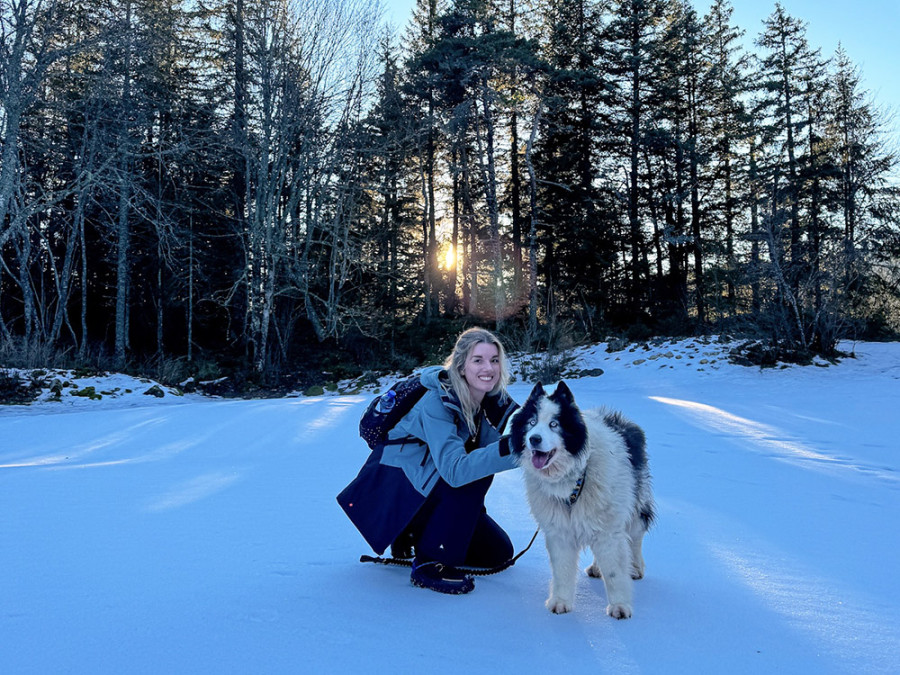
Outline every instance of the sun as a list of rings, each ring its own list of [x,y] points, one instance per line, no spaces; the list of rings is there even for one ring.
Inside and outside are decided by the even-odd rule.
[[[448,270],[454,269],[459,263],[459,253],[452,244],[449,244],[446,250],[444,258],[444,263],[443,267]]]

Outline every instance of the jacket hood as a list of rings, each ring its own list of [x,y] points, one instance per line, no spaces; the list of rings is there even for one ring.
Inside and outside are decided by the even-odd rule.
[[[443,366],[429,366],[420,371],[420,383],[428,389],[436,391],[444,405],[456,412],[461,412],[461,405],[457,396],[449,384],[449,376]]]
[[[420,382],[427,388],[433,390],[441,390],[441,379],[443,374],[444,381],[448,381],[445,372],[446,372],[443,366],[428,366],[420,371]]]

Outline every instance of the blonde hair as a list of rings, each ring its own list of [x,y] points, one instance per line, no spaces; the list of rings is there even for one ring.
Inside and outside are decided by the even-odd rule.
[[[474,434],[476,430],[475,417],[480,407],[472,398],[468,385],[463,375],[467,359],[476,345],[483,343],[487,343],[496,347],[499,353],[500,375],[497,383],[489,394],[501,394],[501,402],[505,402],[508,396],[507,389],[510,377],[508,359],[503,345],[495,335],[486,329],[475,327],[466,330],[458,337],[453,350],[444,364],[450,378],[450,386],[460,402],[462,414],[470,432]]]

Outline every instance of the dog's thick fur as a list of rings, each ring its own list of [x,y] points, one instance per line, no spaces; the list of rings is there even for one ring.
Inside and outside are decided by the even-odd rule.
[[[563,381],[549,394],[539,382],[523,405],[509,421],[510,442],[523,469],[530,508],[544,534],[551,564],[552,578],[546,607],[555,613],[565,613],[573,609],[579,553],[590,546],[595,560],[586,570],[589,576],[604,579],[608,601],[607,614],[619,619],[632,617],[632,578],[641,579],[644,573],[642,540],[655,515],[643,430],[620,414],[602,409],[579,410],[569,389]],[[573,504],[570,499],[582,474],[584,479],[580,494]]]

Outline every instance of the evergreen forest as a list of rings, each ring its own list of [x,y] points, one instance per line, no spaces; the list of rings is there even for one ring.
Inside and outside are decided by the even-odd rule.
[[[583,340],[724,333],[748,337],[796,354],[833,354],[839,339],[893,339],[900,330],[900,174],[894,119],[863,86],[862,72],[842,48],[828,55],[807,40],[806,23],[776,3],[761,27],[737,27],[729,0],[715,0],[703,16],[686,0],[420,0],[407,27],[386,28],[378,0],[0,0],[0,364],[24,367],[88,367],[146,373],[168,380],[231,374],[264,385],[391,368],[404,370],[444,357],[459,330],[474,323],[497,330],[514,350],[558,349]]]

